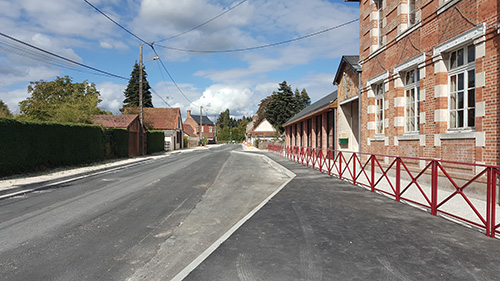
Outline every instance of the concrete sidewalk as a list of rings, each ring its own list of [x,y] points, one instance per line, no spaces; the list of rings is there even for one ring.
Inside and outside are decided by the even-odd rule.
[[[500,275],[500,241],[490,238],[478,231],[457,224],[363,189],[270,153],[265,154],[297,175],[288,185],[238,230],[184,280],[400,280],[496,280]]]
[[[186,149],[166,152],[136,157],[128,158],[106,160],[102,162],[85,165],[78,167],[59,167],[46,172],[14,175],[6,178],[0,179],[0,199],[28,192],[35,190],[39,187],[56,183],[60,183],[77,179],[112,169],[119,169],[146,162],[153,161],[166,157],[180,153],[188,153],[200,150],[208,149],[217,147],[222,145],[210,145],[203,147],[197,147]]]

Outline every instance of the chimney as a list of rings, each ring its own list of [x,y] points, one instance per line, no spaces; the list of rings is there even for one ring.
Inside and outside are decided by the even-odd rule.
[[[258,117],[259,116],[255,115],[254,114],[253,119],[254,122],[257,121]]]
[[[188,119],[191,115],[191,110],[187,110],[187,117]]]

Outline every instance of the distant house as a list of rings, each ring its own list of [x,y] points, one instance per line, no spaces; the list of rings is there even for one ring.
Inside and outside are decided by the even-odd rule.
[[[195,131],[191,126],[187,124],[183,124],[183,129],[184,135],[187,139],[188,141],[187,145],[189,146],[187,147],[193,147],[198,145],[199,137],[195,132]]]
[[[118,128],[127,129],[129,133],[129,156],[139,156],[139,135],[140,123],[138,115],[96,115],[93,119],[93,124],[100,125],[106,128]],[[146,136],[146,130],[144,127],[144,139]]]
[[[144,120],[144,124],[147,128],[156,130],[160,130],[164,131],[165,137],[165,151],[177,150],[183,148],[183,127],[180,109],[178,108],[143,108]],[[130,113],[138,113],[139,109],[137,108],[126,107],[124,111],[125,114]]]
[[[253,142],[258,139],[260,140],[264,140],[268,141],[270,140],[274,140],[276,135],[276,131],[274,128],[267,119],[262,120],[256,127],[257,116],[253,116],[253,121],[248,124],[247,126],[246,135],[247,141]]]
[[[215,131],[215,127],[213,122],[206,116],[202,116],[202,119],[200,120],[200,115],[195,115],[191,114],[191,110],[187,110],[187,117],[185,121],[184,120],[184,124],[188,125],[191,127],[198,138],[200,137],[200,131],[202,136],[207,139],[209,143],[214,143],[216,142]],[[200,122],[201,120],[201,125],[202,125],[200,130]]]

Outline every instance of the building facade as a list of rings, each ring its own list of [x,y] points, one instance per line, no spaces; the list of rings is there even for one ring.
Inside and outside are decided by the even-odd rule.
[[[187,110],[187,117],[183,124],[189,125],[193,129],[195,134],[199,137],[207,138],[208,143],[216,143],[215,125],[207,116],[203,116],[191,114],[191,110]]]
[[[160,130],[164,131],[164,151],[171,151],[184,148],[182,116],[181,115],[180,108],[143,108],[144,124],[148,129],[155,130]],[[140,108],[130,107],[126,107],[124,110],[124,114],[138,114]]]
[[[257,140],[264,141],[271,141],[275,140],[276,136],[276,131],[270,122],[266,119],[262,120],[257,126],[255,126],[258,117],[253,115],[253,120],[247,124],[246,131],[246,141],[253,143]]]
[[[336,117],[337,119],[336,125],[337,139],[338,140],[335,144],[335,149],[340,151],[359,152],[360,150],[360,133],[361,128],[360,123],[361,119],[359,95],[359,85],[361,77],[361,66],[358,64],[359,60],[359,56],[343,56],[340,63],[333,81],[333,84],[337,86],[337,98],[338,104]]]
[[[94,115],[92,123],[94,124],[102,126],[106,128],[119,128],[128,130],[129,139],[128,143],[129,145],[128,152],[128,156],[140,156],[140,136],[141,128],[139,119],[139,115]],[[144,155],[147,150],[147,143],[146,141],[147,135],[146,133],[147,129],[143,127],[144,149]]]
[[[441,159],[472,163],[500,164],[499,71],[499,11],[498,2],[493,0],[433,0],[427,1],[405,0],[360,0],[360,39],[359,62],[362,66],[361,85],[361,112],[366,113],[361,115],[361,151],[370,153]]]
[[[336,141],[336,131],[337,91],[335,91],[326,96],[305,108],[293,117],[282,126],[285,128],[285,144],[290,146],[299,147],[303,147],[319,149],[334,149]]]

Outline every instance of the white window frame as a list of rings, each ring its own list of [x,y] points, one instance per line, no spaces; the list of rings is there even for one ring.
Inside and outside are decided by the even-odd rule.
[[[449,130],[455,130],[474,129],[476,112],[475,106],[476,96],[476,79],[475,75],[476,71],[475,52],[475,44],[468,44],[457,49],[450,51],[448,55],[447,65],[448,67],[448,83],[449,87],[448,102],[449,119],[448,126]],[[471,53],[473,57],[470,59]],[[462,55],[460,60],[460,54]]]
[[[418,133],[420,128],[420,70],[415,67],[405,72],[403,77],[404,81],[405,103],[404,118],[405,116],[405,133]],[[413,107],[413,115],[410,116],[410,112]],[[413,124],[413,126],[410,125]]]
[[[383,25],[383,0],[376,0],[376,2],[375,2],[377,6],[378,22],[377,26],[378,30],[378,46],[381,47],[383,46],[383,35],[382,31]]]
[[[416,16],[417,7],[416,4],[416,0],[408,0],[408,16],[407,14],[408,20],[408,27],[410,27],[416,24],[417,21]]]
[[[385,118],[385,87],[384,83],[380,83],[378,84],[372,85],[373,91],[375,95],[375,104],[376,108],[375,113],[375,135],[384,135],[385,133],[385,126],[384,122]]]

